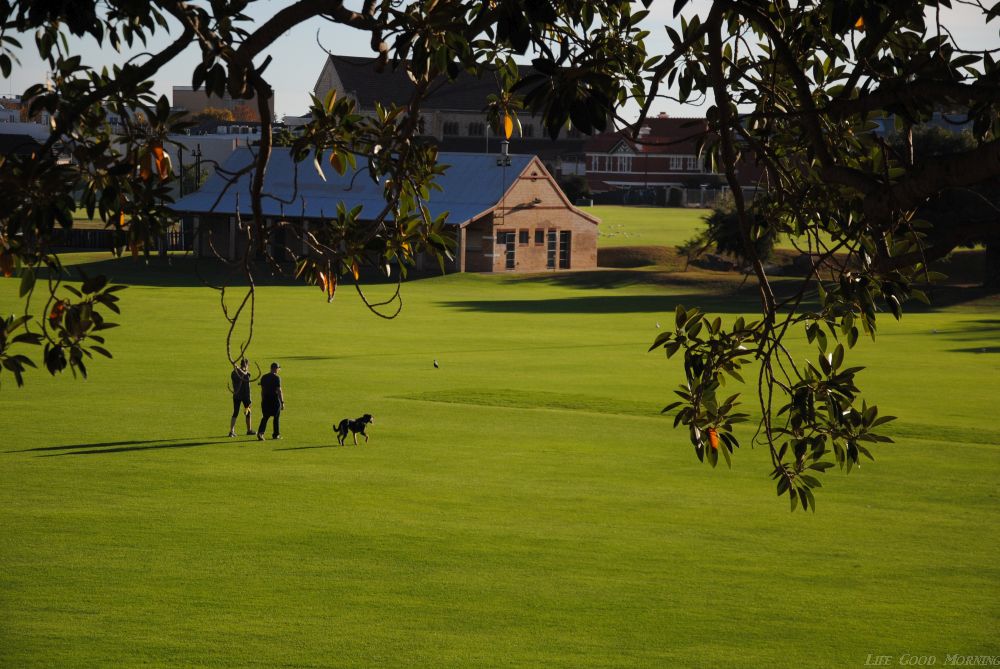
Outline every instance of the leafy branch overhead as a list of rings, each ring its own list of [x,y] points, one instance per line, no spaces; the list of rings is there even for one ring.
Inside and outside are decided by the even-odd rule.
[[[732,223],[724,228],[738,232],[726,250],[746,262],[757,280],[761,319],[748,325],[739,319],[730,330],[696,310],[678,310],[676,330],[659,336],[652,347],[664,347],[668,357],[683,351],[686,381],[677,392],[675,423],[687,426],[698,456],[716,464],[715,449],[728,457],[738,442],[729,427],[739,394],[721,401],[717,396],[735,364],[753,363],[757,371],[757,431],[752,440],[769,448],[778,495],[789,494],[791,504],[814,508],[820,473],[836,464],[848,472],[871,454],[871,445],[891,441],[878,429],[892,419],[861,398],[857,380],[862,369],[845,364],[847,353],[865,334],[874,340],[881,311],[900,319],[907,300],[928,301],[925,285],[940,277],[927,264],[969,239],[1000,245],[998,206],[975,226],[953,217],[921,220],[927,203],[948,193],[975,188],[981,203],[996,197],[1000,163],[1000,73],[991,51],[964,51],[933,2],[714,3],[698,14],[688,2],[679,0],[673,5],[681,26],[667,27],[671,49],[649,57],[644,113],[658,96],[708,100],[709,131],[700,143],[710,163],[725,175],[733,195]],[[792,239],[812,261],[807,277],[796,285],[773,283],[764,263],[771,241],[780,235]],[[913,150],[922,125],[941,112],[971,128],[970,142],[944,154]],[[751,202],[739,185],[736,171],[750,167],[761,173],[758,192]],[[813,359],[789,335],[801,335],[817,350]],[[999,5],[981,10],[983,22],[996,21]],[[889,123],[890,141],[875,120]]]

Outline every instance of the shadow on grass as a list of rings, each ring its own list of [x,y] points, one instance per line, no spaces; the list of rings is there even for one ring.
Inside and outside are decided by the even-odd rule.
[[[89,276],[104,275],[109,277],[112,282],[135,286],[181,287],[225,286],[235,288],[248,286],[246,276],[242,267],[213,258],[203,257],[199,258],[189,253],[176,253],[164,258],[154,255],[149,258],[128,256],[116,257],[109,252],[63,250],[59,253],[67,272],[64,278],[72,280],[80,280],[78,269],[82,270]],[[293,279],[294,264],[289,262],[279,264],[283,273],[276,274],[273,268],[263,261],[255,264],[254,282],[258,286],[302,286],[303,282]],[[373,268],[362,268],[361,281],[364,285],[395,284],[396,278],[387,279]],[[411,269],[407,277],[407,282],[435,276],[427,272],[417,272]],[[47,276],[47,270],[39,269],[39,276]]]
[[[56,457],[72,455],[83,455],[108,454],[137,451],[182,448],[187,448],[228,443],[232,443],[232,440],[228,439],[209,441],[199,441],[184,443],[179,442],[167,443],[159,443],[152,445],[123,446],[111,448],[93,448],[86,450],[75,450],[80,448],[79,446],[74,448],[74,450],[67,450],[57,453],[46,453],[35,457]]]
[[[953,326],[935,332],[936,335],[940,335],[953,342],[979,342],[984,340],[995,341],[1000,334],[1000,319],[990,318],[983,319],[963,320],[954,321]],[[1000,352],[1000,346],[977,346],[973,345],[949,350],[953,352],[980,353],[993,353]]]
[[[204,437],[197,441],[188,441],[197,437],[193,437],[188,440],[174,438],[168,439],[136,440],[114,441],[38,447],[5,451],[5,453],[42,453],[38,457],[49,457],[69,455],[112,453],[170,448],[182,448],[226,443],[231,443],[230,439],[211,441]]]
[[[79,444],[56,446],[39,447],[6,451],[4,453],[12,453],[35,452],[67,450],[123,446],[132,446],[136,445],[157,443],[167,441],[174,441],[169,439],[156,439],[152,440],[138,440],[107,442],[99,442],[84,444]]]
[[[700,294],[682,295],[606,295],[542,299],[482,300],[469,300],[441,302],[441,306],[468,312],[563,314],[599,313],[608,314],[647,313],[672,314],[679,303],[689,308],[696,306],[710,313],[739,313],[752,312],[759,302],[752,299],[720,299],[720,295]]]
[[[276,452],[279,451],[292,451],[303,450],[318,449],[337,448],[341,448],[341,446],[334,444],[329,444],[325,445],[303,446],[297,447],[277,448],[272,450]]]
[[[632,287],[664,289],[664,296],[599,296],[589,306],[583,297],[565,300],[460,301],[441,304],[471,311],[580,313],[594,307],[599,313],[618,313],[672,311],[677,303],[700,307],[712,313],[754,313],[760,308],[756,279],[739,273],[701,270],[679,271],[672,264],[635,268],[617,268],[525,274],[504,274],[496,277],[502,285],[541,284],[582,290],[597,289],[615,290]],[[71,280],[79,279],[78,267],[90,275],[106,274],[113,282],[137,286],[170,286],[179,287],[226,286],[236,288],[248,286],[242,268],[211,258],[197,258],[190,254],[172,254],[169,260],[155,256],[149,258],[115,257],[108,252],[65,252],[62,257]],[[931,312],[975,301],[1000,302],[1000,295],[973,284],[975,280],[959,271],[977,252],[963,252],[944,273],[957,274],[948,279],[949,283],[924,287],[932,302],[930,307],[910,300],[904,311]],[[254,278],[257,286],[302,286],[292,278],[293,268],[289,262],[282,266],[282,275],[276,275],[265,263],[258,263]],[[802,278],[788,276],[771,276],[772,287],[780,300],[795,292],[801,285]],[[395,276],[388,280],[371,268],[363,268],[361,283],[370,286],[395,282]],[[405,284],[440,277],[436,271],[418,272],[410,269]],[[610,301],[621,302],[613,308],[606,306]]]

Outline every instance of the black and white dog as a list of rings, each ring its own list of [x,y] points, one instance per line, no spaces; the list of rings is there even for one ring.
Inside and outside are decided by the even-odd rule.
[[[353,434],[354,440],[354,445],[358,445],[357,436],[358,432],[363,435],[367,444],[368,436],[365,430],[368,424],[373,423],[374,419],[372,415],[365,413],[362,417],[355,419],[343,419],[334,429],[337,433],[339,444],[344,445],[345,440],[349,432]]]

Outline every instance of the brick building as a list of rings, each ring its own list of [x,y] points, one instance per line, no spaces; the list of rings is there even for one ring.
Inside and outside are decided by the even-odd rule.
[[[620,131],[596,135],[588,140],[584,148],[587,185],[596,194],[619,193],[624,203],[636,203],[707,206],[726,188],[724,175],[708,169],[706,160],[699,150],[699,143],[709,138],[707,121],[702,118],[675,118],[662,115],[645,120],[634,139]],[[759,188],[760,171],[752,154],[745,150],[737,169],[737,177],[745,192],[750,196]]]
[[[511,155],[508,164],[496,154],[441,153],[438,161],[451,167],[436,181],[444,190],[433,192],[427,204],[432,217],[448,211],[448,227],[457,242],[454,260],[445,268],[449,271],[501,272],[508,271],[524,272],[596,268],[598,219],[572,206],[537,156]],[[308,162],[296,166],[287,150],[275,149],[264,182],[263,214],[268,221],[303,220],[307,224],[329,220],[341,203],[349,209],[361,205],[363,212],[380,212],[384,207],[383,189],[365,174],[349,170],[342,176],[327,167],[323,180]],[[250,175],[244,175],[228,189],[222,176],[213,175],[201,190],[179,200],[171,207],[183,217],[197,254],[236,258],[245,251],[237,219],[250,216]],[[231,175],[254,161],[249,148],[235,150],[222,168]],[[275,234],[271,253],[280,256],[285,248],[294,251],[300,242]]]
[[[593,192],[601,192],[625,188],[649,188],[680,187],[697,184],[714,175],[705,168],[704,162],[699,156],[697,142],[707,134],[707,124],[704,119],[661,117],[647,119],[639,131],[636,140],[626,136],[623,132],[603,133],[590,138],[585,145],[587,182]]]

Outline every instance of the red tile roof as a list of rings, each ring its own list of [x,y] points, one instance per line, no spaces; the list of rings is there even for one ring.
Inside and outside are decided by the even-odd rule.
[[[685,155],[697,154],[697,141],[707,134],[707,123],[704,118],[655,117],[647,119],[642,125],[641,136],[636,140],[631,139],[631,134],[624,131],[609,132],[593,136],[585,145],[585,151],[589,153],[607,153],[614,149],[620,142],[625,142],[635,153]]]

